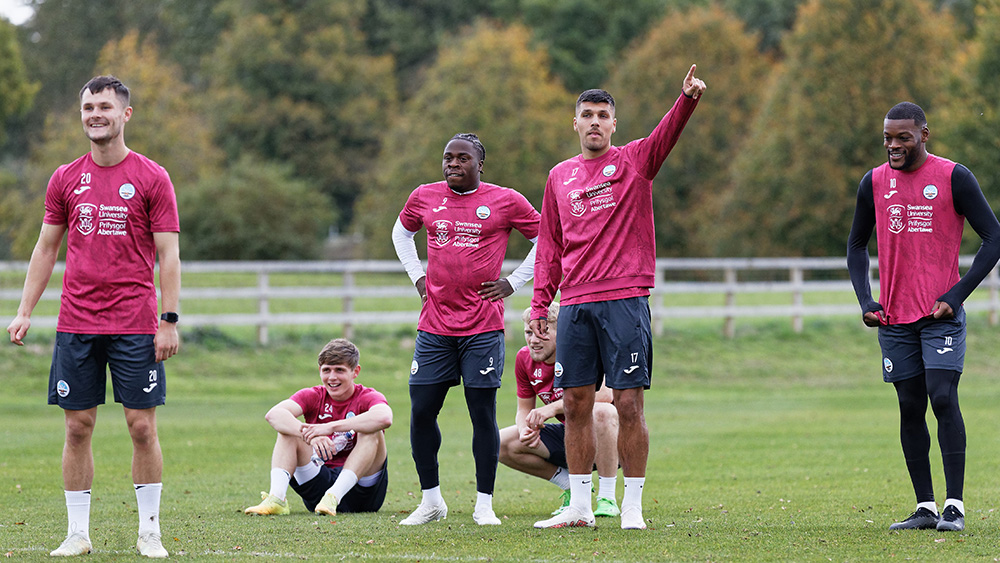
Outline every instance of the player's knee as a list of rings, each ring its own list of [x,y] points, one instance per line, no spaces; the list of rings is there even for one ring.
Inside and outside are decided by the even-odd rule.
[[[612,405],[605,403],[595,404],[593,415],[594,422],[599,427],[609,429],[613,428],[617,429],[618,425],[618,412]]]
[[[72,445],[86,442],[91,438],[94,428],[94,423],[92,420],[83,418],[67,418],[66,423],[66,441]]]

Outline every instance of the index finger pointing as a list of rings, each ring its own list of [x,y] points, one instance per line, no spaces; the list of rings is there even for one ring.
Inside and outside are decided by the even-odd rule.
[[[685,81],[691,81],[694,77],[694,76],[696,69],[696,64],[692,64],[687,74]]]

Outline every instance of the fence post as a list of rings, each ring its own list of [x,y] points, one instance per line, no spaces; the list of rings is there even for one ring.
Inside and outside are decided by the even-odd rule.
[[[343,311],[347,320],[345,320],[343,327],[343,337],[349,340],[353,340],[353,325],[350,320],[350,314],[354,312],[353,294],[353,290],[355,286],[354,272],[346,269],[343,275],[343,283],[345,290],[345,294],[343,300]]]
[[[266,271],[262,270],[258,272],[258,288],[259,294],[258,313],[261,318],[260,322],[257,327],[258,344],[262,345],[267,345],[269,340],[268,329],[269,303],[268,297],[269,281],[269,275]]]
[[[737,277],[736,270],[731,267],[726,267],[724,273],[726,285],[725,298],[725,306],[727,309],[727,314],[724,321],[724,336],[727,338],[734,338],[735,334],[734,318],[728,310],[735,306],[735,286],[737,282]]]
[[[802,314],[803,298],[803,285],[804,277],[802,268],[798,266],[792,266],[790,273],[790,279],[792,286],[792,295],[793,313],[792,322],[794,333],[800,333],[803,331],[803,318]]]

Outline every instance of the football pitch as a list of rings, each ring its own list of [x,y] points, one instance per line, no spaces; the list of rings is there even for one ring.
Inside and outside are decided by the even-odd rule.
[[[559,505],[555,485],[499,467],[493,505],[503,525],[482,528],[471,521],[475,495],[470,425],[460,389],[451,392],[442,413],[441,485],[449,510],[448,519],[415,528],[397,525],[419,502],[420,492],[409,451],[407,378],[412,351],[413,327],[364,329],[354,338],[362,353],[360,382],[384,392],[394,412],[394,424],[388,431],[390,484],[384,508],[375,514],[322,517],[307,512],[290,491],[290,516],[253,518],[242,513],[266,488],[274,433],[262,418],[268,408],[300,388],[318,384],[315,355],[336,330],[274,330],[272,345],[258,348],[247,335],[213,331],[185,332],[182,353],[167,362],[168,403],[157,411],[165,465],[161,518],[164,544],[173,559],[208,561],[252,560],[395,561],[847,561],[896,560],[980,561],[1000,558],[1000,376],[1000,330],[970,314],[968,355],[960,392],[967,430],[966,531],[958,533],[927,531],[888,532],[889,524],[908,515],[915,505],[898,440],[898,418],[893,387],[881,382],[877,337],[856,319],[807,320],[804,333],[793,334],[786,321],[742,322],[735,340],[721,338],[718,323],[682,322],[655,339],[653,388],[645,396],[651,442],[644,501],[648,531],[622,531],[617,519],[599,519],[596,529],[536,530],[531,526]],[[66,520],[59,460],[63,441],[62,412],[44,404],[52,335],[38,330],[24,350],[3,344],[0,356],[0,553],[13,560],[44,560],[65,536]],[[136,508],[130,473],[130,446],[121,408],[110,400],[99,411],[94,443],[96,469],[90,526],[95,551],[85,561],[135,560]],[[522,343],[519,327],[508,327],[508,353],[503,386],[497,398],[500,427],[514,423],[513,356]],[[944,490],[936,439],[931,452],[938,503],[943,503]],[[932,437],[937,426],[928,412]]]

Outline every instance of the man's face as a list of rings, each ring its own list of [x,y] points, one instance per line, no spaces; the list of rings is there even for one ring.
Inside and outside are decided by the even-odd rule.
[[[336,401],[343,401],[351,398],[354,392],[354,380],[359,374],[361,367],[360,365],[353,367],[342,364],[333,365],[325,364],[319,367],[320,376],[329,397]]]
[[[887,151],[888,159],[891,168],[898,170],[911,171],[923,163],[926,152],[925,145],[929,132],[926,126],[918,126],[913,119],[885,119],[884,124],[884,146]]]
[[[445,147],[442,163],[442,171],[449,188],[461,193],[467,192],[476,189],[480,182],[480,175],[482,171],[482,163],[479,159],[478,152],[472,142],[464,139],[452,139]]]
[[[126,107],[122,101],[111,88],[107,88],[95,94],[89,90],[85,90],[81,98],[81,116],[84,132],[91,141],[97,144],[107,144],[121,136],[125,124],[130,118],[132,111],[132,107]]]
[[[611,137],[616,128],[616,120],[614,116],[614,108],[608,103],[581,102],[574,118],[574,128],[579,134],[582,149],[587,157],[599,156],[608,150],[611,144]]]
[[[555,363],[557,324],[549,320],[548,325],[548,333],[549,338],[545,340],[538,338],[527,324],[524,325],[524,331],[526,343],[529,350],[529,355],[533,361],[551,364]]]

